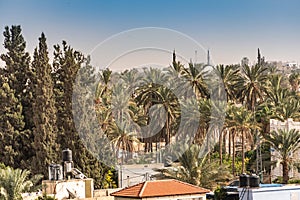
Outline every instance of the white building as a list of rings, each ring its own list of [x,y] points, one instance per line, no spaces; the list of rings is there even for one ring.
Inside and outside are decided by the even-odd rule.
[[[251,188],[239,188],[239,195],[241,200],[264,200],[268,199],[275,200],[299,200],[300,198],[300,186],[295,186],[285,185],[287,186],[275,187],[271,187]]]

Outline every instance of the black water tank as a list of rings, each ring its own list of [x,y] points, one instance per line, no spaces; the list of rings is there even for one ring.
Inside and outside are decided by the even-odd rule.
[[[72,161],[72,151],[71,150],[67,148],[68,149],[63,150],[62,152],[62,156],[63,162],[70,161]]]
[[[259,176],[258,176],[254,174],[253,173],[250,177],[250,187],[259,187],[260,180]]]
[[[240,184],[238,185],[241,187],[248,187],[249,185],[249,176],[246,174],[241,174],[239,177]]]

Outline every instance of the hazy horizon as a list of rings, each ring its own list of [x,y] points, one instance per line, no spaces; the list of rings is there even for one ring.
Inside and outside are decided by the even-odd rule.
[[[235,64],[240,62],[243,57],[248,57],[251,63],[256,60],[257,48],[260,48],[262,55],[269,61],[300,61],[300,56],[299,52],[300,40],[298,36],[300,32],[300,25],[298,21],[300,17],[300,2],[296,0],[281,1],[277,0],[268,0],[240,1],[236,0],[220,1],[215,0],[209,1],[176,1],[139,1],[135,0],[129,1],[83,1],[59,0],[45,1],[31,0],[27,1],[17,0],[1,0],[0,5],[0,15],[1,45],[4,39],[2,33],[5,26],[21,25],[24,37],[27,43],[27,50],[31,53],[38,43],[38,38],[43,31],[46,36],[50,54],[52,55],[54,44],[61,44],[61,40],[66,40],[73,48],[80,51],[86,55],[92,53],[96,46],[109,38],[122,32],[138,28],[149,27],[155,27],[177,31],[197,41],[204,48],[200,49],[186,48],[184,54],[184,59],[196,59],[200,62],[206,62],[205,52],[210,49],[212,61],[216,64]],[[174,45],[167,45],[168,54],[162,53],[166,57],[153,62],[166,65],[172,62],[170,56],[173,49],[181,49],[183,45],[174,43]],[[92,63],[101,67],[107,64],[97,56],[92,57]],[[135,62],[137,56],[129,57],[121,64],[125,66]],[[5,53],[3,45],[0,46],[0,52]],[[139,55],[140,60],[150,59]],[[120,47],[111,47],[113,51]],[[109,53],[104,57],[110,57]],[[198,52],[196,57],[194,51]]]

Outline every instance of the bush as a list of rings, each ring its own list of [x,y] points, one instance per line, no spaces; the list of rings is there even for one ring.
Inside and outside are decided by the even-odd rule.
[[[280,176],[279,176],[274,180],[271,182],[276,183],[282,183],[283,182],[283,178]]]
[[[299,184],[300,183],[300,179],[291,179],[293,180],[289,180],[288,183],[291,184]]]
[[[224,200],[222,199],[226,198],[227,194],[226,189],[222,187],[217,187],[217,188],[214,192],[214,199],[217,200]]]
[[[51,196],[49,196],[44,193],[43,196],[39,196],[36,200],[56,200],[56,198]]]

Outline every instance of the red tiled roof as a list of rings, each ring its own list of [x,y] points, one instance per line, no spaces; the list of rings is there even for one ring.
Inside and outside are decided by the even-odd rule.
[[[132,186],[123,189],[118,191],[111,194],[112,196],[125,197],[143,198],[144,197],[154,197],[169,196],[180,195],[199,194],[209,193],[209,190],[199,187],[183,182],[176,180],[171,179],[169,180],[164,180],[148,181]]]

